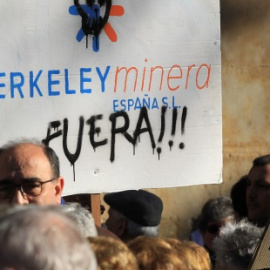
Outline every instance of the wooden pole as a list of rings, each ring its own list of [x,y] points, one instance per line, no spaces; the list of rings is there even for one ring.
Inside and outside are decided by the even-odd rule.
[[[90,197],[91,212],[94,219],[96,225],[101,226],[101,213],[100,198],[100,194],[91,194]]]

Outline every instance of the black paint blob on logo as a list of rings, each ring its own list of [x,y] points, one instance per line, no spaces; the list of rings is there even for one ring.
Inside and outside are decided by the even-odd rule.
[[[82,29],[86,37],[86,47],[88,47],[88,35],[94,36],[97,40],[100,33],[103,28],[107,22],[108,20],[111,8],[112,2],[111,0],[98,0],[96,4],[96,0],[86,0],[86,5],[88,6],[88,10],[91,10],[91,12],[86,12],[84,8],[80,5],[79,0],[74,0],[74,4],[77,8],[78,12],[82,19]],[[103,6],[105,7],[105,11],[103,16],[101,16],[100,11]]]

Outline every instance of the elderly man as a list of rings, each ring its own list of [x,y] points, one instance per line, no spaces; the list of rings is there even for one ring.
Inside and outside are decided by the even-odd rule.
[[[246,199],[248,211],[248,219],[253,222],[259,226],[266,226],[267,222],[270,217],[270,155],[264,155],[266,156],[261,156],[257,158],[253,161],[253,165],[249,172],[247,182]]]
[[[64,186],[64,179],[60,175],[59,159],[53,149],[45,145],[38,141],[32,140],[23,140],[9,143],[0,148],[0,204],[6,203],[23,205],[32,203],[40,205],[57,204],[61,204],[61,196]],[[104,229],[97,226],[98,234],[107,236],[116,237],[116,236]]]
[[[70,269],[75,270],[92,270],[97,269],[96,260],[93,252],[88,242],[79,231],[76,223],[68,215],[63,212],[62,208],[58,205],[51,205],[39,206],[35,204],[29,204],[22,207],[5,205],[6,209],[0,209],[0,244],[1,248],[0,263],[0,270],[7,270],[31,269],[40,270],[50,269],[65,270]]]
[[[114,233],[121,239],[126,242],[136,237],[141,235],[152,236],[157,236],[163,208],[163,204],[161,199],[156,195],[146,191],[142,190],[130,190],[126,191],[107,194],[104,197],[105,202],[111,207],[108,212],[109,216],[106,222],[107,229]]]
[[[40,205],[53,204],[61,204],[61,196],[64,185],[64,179],[60,176],[59,167],[59,161],[57,156],[51,148],[38,142],[30,141],[21,141],[7,144],[0,149],[0,203],[16,203],[22,205],[32,203]]]

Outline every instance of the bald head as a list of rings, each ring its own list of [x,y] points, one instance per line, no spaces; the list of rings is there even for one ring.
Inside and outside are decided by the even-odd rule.
[[[25,141],[27,142],[20,142],[8,144],[0,149],[0,203],[5,202],[23,204],[34,203],[42,205],[47,204],[60,204],[61,200],[61,196],[64,184],[63,178],[59,176],[59,161],[54,151],[50,148],[39,143]],[[9,196],[4,197],[3,191],[9,190]],[[40,192],[27,192],[35,189],[37,187]]]

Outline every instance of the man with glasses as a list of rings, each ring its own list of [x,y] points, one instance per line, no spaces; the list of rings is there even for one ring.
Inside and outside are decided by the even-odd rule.
[[[0,203],[14,203],[22,205],[33,203],[40,205],[53,204],[61,204],[61,196],[64,185],[64,179],[60,175],[59,164],[59,160],[55,152],[50,147],[46,146],[39,142],[35,141],[20,141],[18,142],[12,142],[3,146],[0,150]]]

